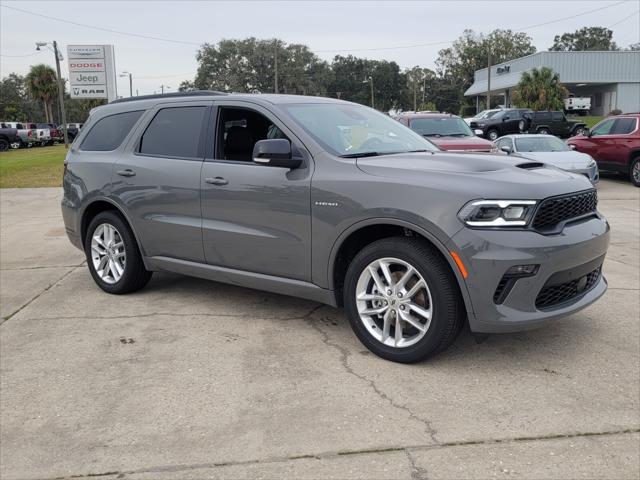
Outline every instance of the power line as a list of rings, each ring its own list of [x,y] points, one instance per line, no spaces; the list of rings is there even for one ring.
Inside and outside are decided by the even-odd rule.
[[[36,55],[40,53],[41,52],[37,51],[32,53],[23,55],[10,55],[0,54],[0,57],[17,58],[23,58],[32,56]]]
[[[612,24],[607,27],[609,29],[617,25],[630,19],[635,17],[636,14],[640,13],[640,9],[638,10],[637,10],[630,15]]]
[[[192,42],[122,31],[77,22],[34,12],[11,6],[0,4],[1,7],[43,18],[73,25],[117,34],[177,44],[201,46],[204,42]],[[415,48],[453,43],[455,40],[433,42],[387,47],[360,48],[350,49],[336,49],[314,50],[314,53],[347,52],[372,51],[380,51]],[[579,13],[569,16],[519,28],[513,31],[523,31],[583,16],[620,5],[626,3],[631,0],[622,0],[615,3]]]

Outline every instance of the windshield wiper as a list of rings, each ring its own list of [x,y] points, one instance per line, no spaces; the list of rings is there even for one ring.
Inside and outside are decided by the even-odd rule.
[[[369,157],[378,156],[382,154],[380,152],[370,151],[371,152],[352,153],[348,154],[340,155],[341,158],[350,158]]]
[[[450,133],[448,134],[444,134],[444,136],[461,137],[472,136],[466,133]]]
[[[427,134],[422,134],[423,137],[439,137],[443,136],[441,134],[433,133],[425,133]]]

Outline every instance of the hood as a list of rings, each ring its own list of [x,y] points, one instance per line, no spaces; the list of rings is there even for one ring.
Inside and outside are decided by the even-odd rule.
[[[553,165],[559,168],[570,170],[584,169],[589,167],[593,160],[591,156],[587,154],[574,151],[563,151],[559,152],[519,152],[518,155],[522,157],[549,164]]]
[[[475,136],[463,137],[457,137],[446,136],[442,137],[427,137],[429,140],[443,150],[472,150],[489,152],[494,148],[492,143],[489,141]]]
[[[478,153],[473,154],[438,152],[412,153],[360,158],[356,160],[358,168],[369,175],[389,178],[408,185],[422,185],[447,192],[455,192],[466,195],[470,198],[492,198],[541,199],[549,196],[565,194],[592,188],[590,181],[583,175],[575,174],[521,157]]]

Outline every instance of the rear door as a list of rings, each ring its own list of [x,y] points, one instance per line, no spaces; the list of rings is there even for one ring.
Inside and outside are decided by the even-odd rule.
[[[208,134],[211,140],[202,171],[202,195],[203,241],[206,261],[213,265],[251,272],[307,281],[311,280],[311,222],[310,187],[313,170],[313,161],[302,143],[273,112],[251,102],[231,101],[216,101],[216,108],[212,115],[215,119]],[[256,164],[252,160],[253,145],[259,140],[269,138],[285,138],[291,142],[293,156],[302,158],[302,166],[293,170]]]
[[[503,116],[502,134],[508,134],[519,133],[519,123],[521,119],[521,115],[519,110],[510,110],[506,112],[504,118]]]
[[[638,129],[638,119],[633,117],[617,117],[610,133],[609,140],[610,144],[608,150],[608,157],[607,161],[611,163],[617,170],[625,172],[628,168],[629,152],[633,145],[638,140],[634,140],[632,133]]]
[[[152,257],[167,257],[204,263],[202,240],[200,198],[200,176],[204,154],[204,133],[211,109],[211,101],[190,101],[162,104],[157,106],[146,114],[135,135],[115,165],[112,180],[113,193],[126,208],[130,215],[145,255]]]
[[[564,137],[570,136],[570,132],[571,126],[567,121],[565,116],[563,112],[555,111],[551,113],[552,120],[551,127],[551,133],[557,136]]]

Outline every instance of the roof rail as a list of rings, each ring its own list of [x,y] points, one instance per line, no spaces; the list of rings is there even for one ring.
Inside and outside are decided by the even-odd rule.
[[[164,98],[187,97],[205,96],[222,95],[227,95],[227,93],[217,91],[199,90],[194,91],[182,92],[174,92],[162,94],[143,95],[141,96],[123,98],[117,99],[109,103],[111,104],[128,102],[140,100],[159,99]]]

